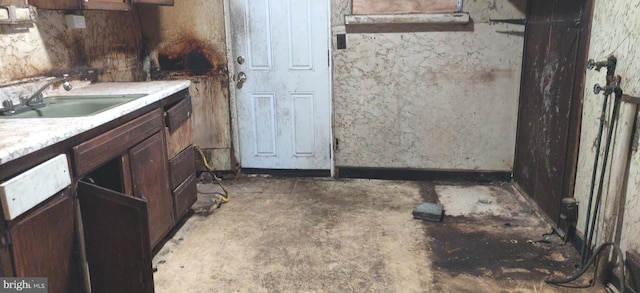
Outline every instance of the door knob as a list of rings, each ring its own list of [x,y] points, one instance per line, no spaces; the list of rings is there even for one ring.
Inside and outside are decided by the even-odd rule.
[[[237,83],[237,87],[240,89],[246,81],[247,77],[245,73],[244,72],[240,72],[239,74],[238,72]]]

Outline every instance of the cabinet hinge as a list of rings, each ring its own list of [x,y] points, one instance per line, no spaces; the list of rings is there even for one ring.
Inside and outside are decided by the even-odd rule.
[[[3,247],[7,247],[11,245],[12,243],[11,237],[8,230],[5,230],[0,232],[0,245]]]

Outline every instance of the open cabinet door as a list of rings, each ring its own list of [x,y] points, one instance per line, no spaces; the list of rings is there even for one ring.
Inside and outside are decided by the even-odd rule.
[[[154,288],[148,225],[147,204],[145,200],[129,196],[85,182],[79,182],[77,190],[82,217],[86,248],[86,255],[90,273],[92,293],[109,292],[154,292]]]

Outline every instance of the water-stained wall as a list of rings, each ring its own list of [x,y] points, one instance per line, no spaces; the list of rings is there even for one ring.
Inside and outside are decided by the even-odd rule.
[[[621,87],[626,94],[633,96],[640,97],[640,50],[637,45],[640,41],[640,17],[640,3],[635,0],[596,0],[594,14],[589,56],[597,61],[604,60],[612,53],[618,60],[616,74],[621,75]],[[595,146],[603,98],[602,94],[596,95],[592,92],[593,84],[605,84],[605,69],[600,72],[588,71],[586,75],[585,95],[579,156],[575,193],[575,197],[580,202],[579,211],[578,230],[583,232],[586,218],[589,191],[596,147]],[[622,249],[640,253],[640,243],[637,236],[640,232],[640,175],[640,155],[637,150],[630,153],[630,163],[626,193],[622,195],[624,199],[624,207],[620,214],[622,219],[621,228],[617,232]],[[605,201],[612,199],[615,194],[604,194]],[[600,216],[610,217],[610,214],[603,214],[601,209]],[[612,178],[607,178],[606,183]]]
[[[101,81],[123,81],[142,80],[146,78],[139,57],[142,49],[141,32],[137,14],[133,12],[105,11],[83,11],[87,28],[71,30],[67,28],[64,17],[65,11],[43,10],[38,10],[37,23],[26,25],[0,25],[0,85],[5,85],[25,78],[41,76],[58,75],[64,73],[85,71],[89,69],[95,69]]]
[[[190,90],[193,106],[192,122],[194,143],[202,148],[213,169],[220,170],[233,170],[236,166],[232,159],[231,136],[229,104],[229,84],[226,51],[225,23],[223,1],[210,1],[180,0],[171,7],[149,6],[138,6],[143,25],[143,38],[148,51],[151,76],[153,80],[174,79],[188,79],[192,81]]]
[[[472,170],[495,170],[510,171],[513,164],[523,40],[523,26],[490,23],[488,18],[524,18],[525,0],[486,0],[464,1],[463,11],[469,13],[472,22],[467,25],[447,25],[434,28],[423,27],[429,31],[381,33],[347,33],[345,50],[336,49],[336,34],[345,33],[344,16],[351,13],[351,0],[332,0],[334,133],[338,143],[334,159],[337,166],[412,168]]]

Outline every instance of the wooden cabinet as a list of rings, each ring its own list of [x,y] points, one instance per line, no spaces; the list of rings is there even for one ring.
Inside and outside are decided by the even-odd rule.
[[[174,206],[174,213],[178,219],[184,216],[197,199],[197,192],[195,176],[195,165],[194,150],[192,144],[192,136],[191,119],[192,108],[191,99],[188,95],[176,103],[165,107],[165,128],[164,132],[167,140],[167,156],[169,160],[170,181]]]
[[[163,125],[163,109],[157,109],[149,113],[87,141],[73,148],[75,162],[74,167],[75,173],[83,177],[86,173],[93,181],[100,180],[102,186],[110,188],[115,191],[142,199],[148,204],[149,228],[151,247],[155,246],[169,231],[175,223],[173,202],[168,180],[169,176],[165,142],[162,131]]]
[[[30,0],[29,3],[34,6],[41,9],[72,10],[84,9],[107,10],[120,10],[127,11],[132,9],[132,4],[144,4],[165,5],[174,6],[174,0]]]
[[[74,168],[75,174],[84,178],[78,185],[77,191],[82,219],[87,262],[93,292],[153,292],[153,281],[151,269],[151,250],[171,229],[175,223],[173,212],[173,202],[168,180],[168,165],[163,134],[162,109],[157,109],[73,147]]]
[[[72,185],[10,221],[0,221],[0,276],[49,277],[50,292],[85,292],[85,280],[90,281],[91,292],[154,292],[151,260],[152,251],[188,211],[196,199],[195,163],[191,134],[191,101],[186,89],[148,106],[53,146],[57,153],[64,153],[70,157]],[[3,174],[2,180],[13,177],[26,168],[13,168]],[[31,158],[16,159],[31,167],[36,162]],[[49,150],[43,150],[33,156],[51,157]],[[5,216],[0,208],[0,219]]]
[[[168,98],[165,105],[126,123],[103,133],[73,147],[74,173],[87,182],[79,182],[77,190],[84,229],[87,259],[93,292],[153,292],[150,258],[151,251],[187,212],[196,199],[195,163],[191,141],[190,119],[191,105],[187,92],[183,91]]]
[[[14,220],[7,223],[8,230],[4,238],[3,245],[10,249],[13,266],[13,273],[4,269],[3,276],[28,277],[39,277],[44,276],[48,277],[49,292],[82,292],[82,276],[80,266],[80,255],[77,248],[78,244],[74,218],[74,203],[71,188],[67,188]]]

